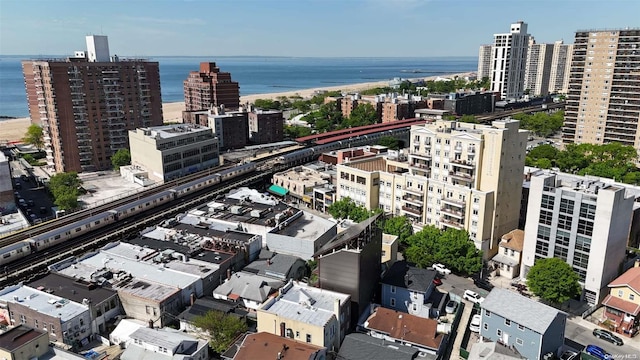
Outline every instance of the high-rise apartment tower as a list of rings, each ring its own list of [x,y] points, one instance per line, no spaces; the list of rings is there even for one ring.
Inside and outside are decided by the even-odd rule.
[[[568,89],[570,69],[571,67],[571,57],[573,49],[573,44],[563,44],[562,40],[554,42],[553,54],[549,79],[549,93],[561,93],[566,94]]]
[[[491,53],[492,45],[481,45],[479,49],[478,65],[477,78],[481,80],[486,77],[491,77]]]
[[[162,125],[163,120],[158,63],[137,59],[120,59],[116,56],[110,57],[107,36],[87,36],[87,52],[76,51],[75,56],[64,59],[27,60],[22,63],[31,122],[42,126],[44,135],[44,148],[48,167],[55,172],[77,172],[101,170],[112,168],[111,157],[117,150],[128,148],[128,131],[136,128]]]
[[[511,98],[520,98],[524,92],[524,88],[525,72],[529,39],[530,35],[527,32],[527,24],[521,21],[511,24],[510,33],[494,34],[494,42],[492,47],[491,62],[491,90],[501,94],[502,99]]]
[[[640,149],[640,132],[638,126],[640,122],[640,28],[632,29],[604,30],[581,30],[576,32],[566,105],[563,131],[563,143],[587,143],[598,144],[617,142]]]
[[[208,110],[213,107],[218,107],[223,106],[227,110],[237,110],[240,105],[239,84],[231,80],[231,74],[227,72],[221,72],[214,62],[201,62],[199,71],[192,71],[184,82],[185,111],[191,111]]]
[[[553,44],[537,44],[531,36],[529,43],[525,72],[526,74],[524,84],[525,91],[528,90],[529,94],[535,96],[548,94],[549,86],[549,81],[554,48]]]

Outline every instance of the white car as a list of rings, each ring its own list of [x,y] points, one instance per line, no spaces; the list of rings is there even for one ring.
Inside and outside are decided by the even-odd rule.
[[[447,275],[451,274],[451,270],[447,268],[442,264],[438,263],[432,265],[432,268],[442,275]]]
[[[469,290],[465,290],[463,297],[464,299],[476,304],[481,304],[485,299],[486,298],[482,297],[477,293],[473,291]]]
[[[473,332],[479,333],[480,331],[481,315],[479,314],[477,314],[473,316],[469,326],[469,330]]]

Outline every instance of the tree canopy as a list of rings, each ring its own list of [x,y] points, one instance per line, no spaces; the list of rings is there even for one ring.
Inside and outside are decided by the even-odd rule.
[[[369,103],[360,104],[353,109],[348,119],[342,123],[342,127],[355,127],[367,125],[374,124],[378,121],[378,115],[376,109]]]
[[[80,193],[79,189],[82,183],[76,172],[70,172],[68,173],[60,173],[51,177],[49,183],[49,189],[55,199],[54,202],[61,210],[71,210],[78,207],[78,203],[77,199]]]
[[[636,150],[631,146],[626,146],[619,143],[608,143],[603,145],[591,144],[567,144],[564,150],[557,150],[549,145],[540,145],[530,151],[526,158],[526,165],[544,168],[556,167],[565,172],[610,178],[629,184],[640,184],[640,172],[634,163],[637,158]]]
[[[327,210],[334,218],[339,219],[349,219],[355,222],[359,222],[363,221],[367,219],[375,214],[380,212],[380,210],[370,211],[363,207],[355,204],[352,199],[347,197],[333,203]]]
[[[532,115],[531,114],[521,113],[513,115],[513,118],[520,121],[521,128],[531,131],[538,136],[546,138],[552,135],[561,129],[564,121],[564,111],[558,111],[552,114],[548,114],[544,112],[538,112]]]
[[[131,164],[131,155],[129,150],[122,148],[124,149],[120,149],[111,157],[111,161],[113,166],[115,170],[120,170],[118,169],[122,166],[129,165]]]
[[[305,136],[311,135],[311,128],[304,126],[296,125],[292,125],[290,126],[285,126],[284,129],[284,137],[289,139],[293,139]]]
[[[482,267],[482,252],[476,248],[467,231],[448,228],[444,231],[432,226],[426,226],[420,231],[408,237],[406,241],[408,246],[405,252],[405,257],[411,262],[422,268],[426,268],[430,266],[434,263],[441,263],[450,268],[456,272],[469,275],[479,272]]]
[[[379,138],[378,143],[376,144],[388,147],[390,149],[394,150],[398,150],[400,147],[400,142],[397,138],[390,136],[386,136]]]
[[[40,150],[44,147],[44,143],[43,128],[35,124],[31,124],[28,128],[23,139],[24,142],[30,144],[34,146],[39,150]]]
[[[195,326],[207,332],[210,337],[209,343],[212,349],[218,353],[222,353],[228,349],[234,339],[239,335],[247,330],[246,322],[241,318],[223,313],[223,312],[212,310],[201,316],[194,318],[193,323]]]
[[[396,216],[384,220],[381,227],[384,233],[398,236],[398,240],[400,244],[405,244],[407,240],[413,233],[413,228],[410,222],[406,216]]]
[[[546,301],[558,304],[560,304],[580,294],[581,290],[579,282],[579,277],[569,264],[559,258],[547,258],[543,259],[538,259],[527,275],[527,285],[534,294]]]

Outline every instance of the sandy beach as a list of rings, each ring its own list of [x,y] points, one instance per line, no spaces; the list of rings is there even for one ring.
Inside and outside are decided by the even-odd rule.
[[[255,102],[256,99],[273,99],[283,96],[288,97],[295,96],[299,96],[303,98],[310,98],[315,95],[318,91],[331,91],[356,92],[378,87],[388,86],[389,80],[372,82],[326,87],[321,87],[292,91],[273,93],[242,96],[240,100],[242,104]],[[13,119],[0,120],[0,143],[21,141],[30,123],[29,117]],[[184,102],[175,102],[171,103],[163,103],[163,116],[164,122],[182,122],[182,112],[184,109]],[[444,76],[436,76],[411,79],[412,81],[419,80],[434,80],[439,77],[454,78],[455,76],[464,77],[474,74],[472,71],[466,73],[452,74]]]

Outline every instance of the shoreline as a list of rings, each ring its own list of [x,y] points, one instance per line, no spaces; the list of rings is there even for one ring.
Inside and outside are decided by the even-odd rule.
[[[251,103],[258,99],[274,99],[284,96],[288,97],[297,96],[304,98],[311,98],[319,91],[333,91],[356,92],[374,88],[388,86],[390,80],[379,81],[312,88],[298,90],[241,96],[240,104]],[[30,117],[22,117],[24,118],[4,119],[0,119],[0,143],[7,142],[20,142],[30,124]],[[182,122],[182,112],[184,109],[184,101],[180,102],[170,102],[162,104],[163,112],[163,120],[165,123],[170,122]],[[442,78],[465,77],[476,73],[472,71],[461,73],[404,79],[413,81],[422,80],[427,81]]]

